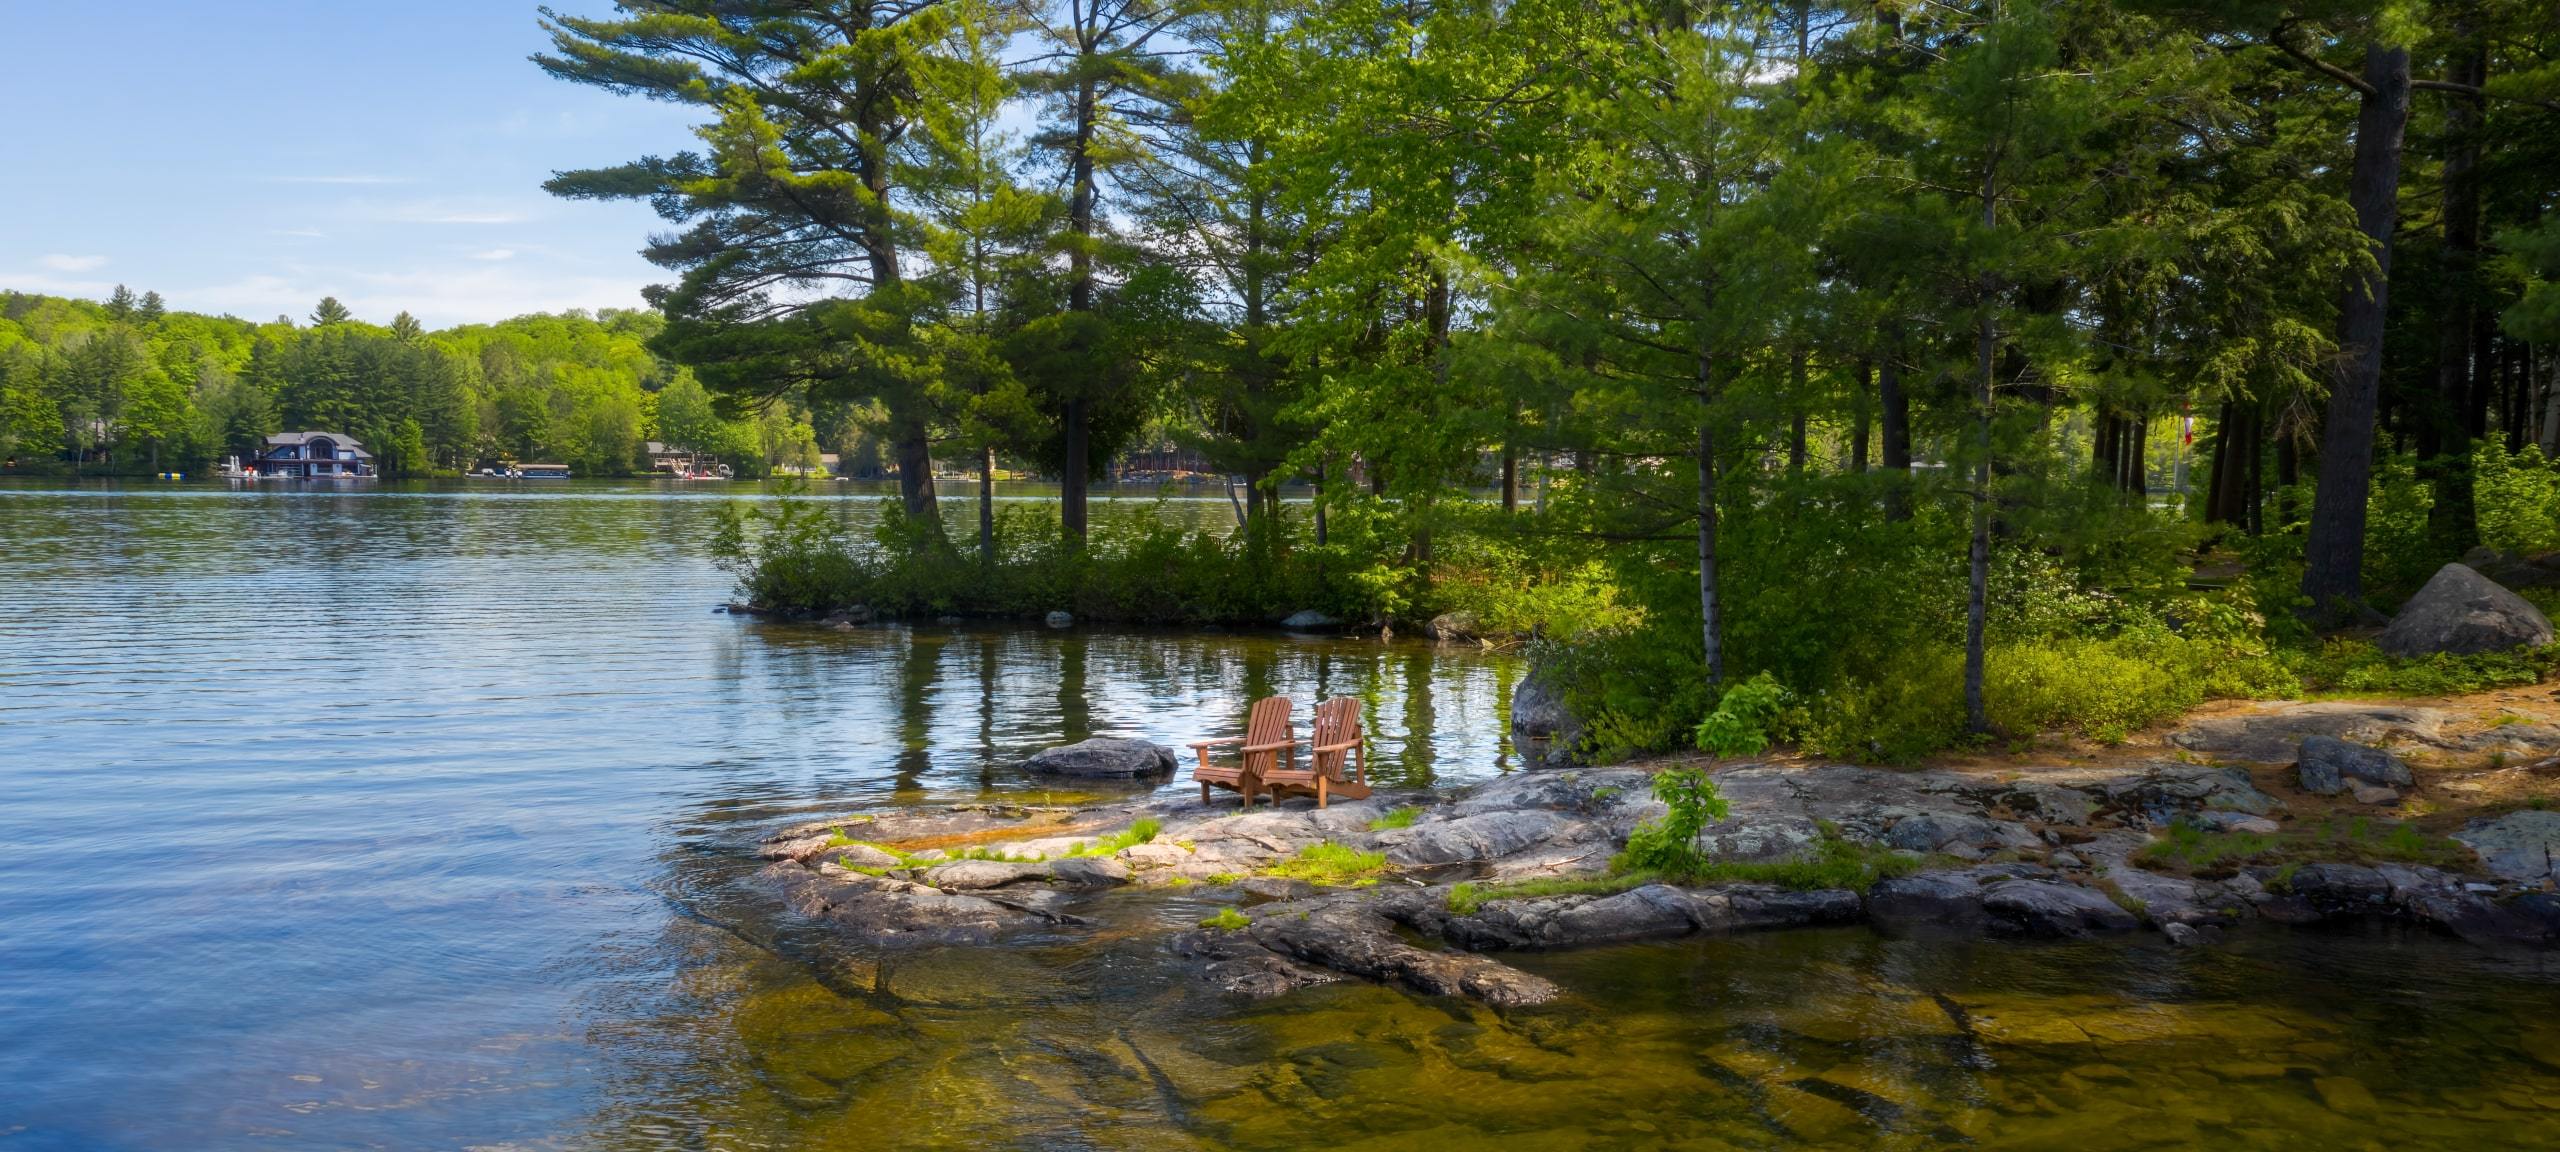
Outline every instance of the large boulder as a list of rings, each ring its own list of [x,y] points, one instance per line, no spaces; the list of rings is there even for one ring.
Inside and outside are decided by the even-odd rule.
[[[2347,791],[2356,782],[2376,786],[2407,787],[2415,780],[2407,765],[2388,751],[2321,735],[2305,736],[2297,755],[2297,771],[2302,788],[2315,794],[2334,795]]]
[[[1511,714],[1511,740],[1524,763],[1531,767],[1564,767],[1574,763],[1576,749],[1583,737],[1583,722],[1568,709],[1563,693],[1546,670],[1535,667],[1515,688]]]
[[[1295,631],[1313,631],[1330,629],[1340,626],[1340,621],[1334,617],[1318,610],[1308,609],[1299,611],[1288,616],[1280,622],[1283,628]]]
[[[2471,848],[2490,871],[2510,881],[2536,882],[2555,876],[2554,857],[2560,855],[2560,812],[2526,810],[2514,812],[2496,818],[2475,821],[2451,837]]]
[[[1173,749],[1142,740],[1099,737],[1073,744],[1045,749],[1026,760],[1022,767],[1035,774],[1082,778],[1127,779],[1162,776],[1172,774],[1179,766]]]
[[[2543,646],[2554,641],[2554,628],[2542,612],[2519,596],[2461,563],[2446,564],[2404,607],[2377,639],[2378,646],[2394,656],[2415,657],[2438,653],[2470,654],[2524,646]]]
[[[1435,642],[1443,644],[1468,643],[1475,642],[1482,633],[1475,614],[1469,612],[1459,611],[1435,616],[1428,622],[1427,631]]]

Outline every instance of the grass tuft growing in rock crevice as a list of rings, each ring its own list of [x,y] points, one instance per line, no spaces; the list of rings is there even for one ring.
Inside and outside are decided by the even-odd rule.
[[[1368,828],[1372,831],[1382,831],[1407,828],[1411,827],[1424,810],[1418,806],[1407,805],[1394,808],[1383,815],[1368,822]]]
[[[1542,877],[1504,882],[1461,882],[1452,887],[1446,898],[1447,910],[1459,916],[1473,915],[1489,902],[1504,900],[1537,899],[1574,895],[1613,895],[1659,881],[1661,876],[1648,870],[1593,876]]]
[[[1369,887],[1390,871],[1384,852],[1363,851],[1330,840],[1304,846],[1295,857],[1282,861],[1263,870],[1263,875],[1303,881],[1325,887]]]
[[[1234,907],[1230,906],[1222,908],[1215,914],[1198,922],[1201,928],[1223,931],[1235,931],[1244,929],[1250,926],[1251,920]]]
[[[2475,867],[2474,854],[2459,842],[2421,832],[2414,825],[2359,816],[2344,820],[2329,818],[2272,833],[2212,830],[2183,820],[2170,824],[2161,838],[2136,851],[2131,861],[2145,869],[2205,879],[2224,879],[2251,865],[2268,865],[2288,869],[2311,863],[2333,862],[2362,864],[2393,863],[2430,866],[2463,873]]]

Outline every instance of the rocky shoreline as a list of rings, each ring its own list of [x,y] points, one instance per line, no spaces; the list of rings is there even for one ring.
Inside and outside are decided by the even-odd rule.
[[[2169,736],[2171,756],[2102,766],[1896,771],[1844,765],[1732,764],[1713,773],[1732,813],[1703,834],[1716,861],[1782,862],[1836,841],[1906,862],[1866,888],[1609,882],[1609,862],[1638,823],[1662,814],[1646,766],[1525,770],[1451,795],[1411,791],[1318,810],[1301,804],[1239,812],[1230,799],[1206,806],[1191,795],[1069,807],[970,805],[901,809],[798,824],[765,840],[760,880],[797,915],[824,923],[851,946],[878,950],[982,945],[1088,929],[1096,903],[1136,890],[1185,889],[1238,907],[1225,923],[1172,934],[1165,944],[1216,987],[1261,996],[1350,977],[1511,1007],[1555,1000],[1564,990],[1498,959],[1501,953],[1817,925],[1869,923],[1882,930],[2072,939],[2156,930],[2178,945],[2202,945],[2240,927],[2388,916],[2494,947],[2547,947],[2560,940],[2560,896],[2550,892],[2560,812],[2513,811],[2455,834],[2477,858],[2437,863],[2319,860],[2162,872],[2136,860],[2172,830],[2273,836],[2330,796],[2339,769],[2384,777],[2407,768],[2377,745],[2494,756],[2560,753],[2560,730],[2520,723],[2450,738],[2442,715],[2420,707],[2304,703],[2198,720]],[[1383,857],[1365,886],[1322,887],[1291,876],[1290,863],[1320,844]]]

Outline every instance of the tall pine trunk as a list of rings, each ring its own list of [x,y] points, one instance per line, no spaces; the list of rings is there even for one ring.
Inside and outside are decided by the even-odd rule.
[[[1093,155],[1098,107],[1094,80],[1080,79],[1074,111],[1074,138],[1071,165],[1072,186],[1068,225],[1074,237],[1070,255],[1069,310],[1090,313],[1094,307],[1094,272],[1091,245],[1095,224],[1097,190]],[[1090,414],[1086,397],[1078,390],[1065,401],[1062,414],[1061,520],[1067,545],[1080,549],[1087,540]]]
[[[1887,513],[1890,519],[1907,519],[1910,514],[1909,484],[1912,465],[1909,398],[1902,384],[1900,356],[1900,324],[1895,322],[1888,325],[1886,347],[1877,371],[1879,409],[1880,463],[1893,482],[1888,497]]]
[[[2435,497],[2429,513],[2429,533],[2436,551],[2457,556],[2478,543],[2477,509],[2471,465],[2472,442],[2484,434],[2488,392],[2479,376],[2488,365],[2474,362],[2480,210],[2479,178],[2481,105],[2477,97],[2456,94],[2446,109],[2446,150],[2442,170],[2442,239],[2445,251],[2447,299],[2439,317],[2437,370],[2438,416],[2431,472]],[[2446,78],[2453,83],[2476,87],[2483,83],[2486,54],[2465,16],[2456,25],[2457,46]]]
[[[2350,609],[2362,600],[2361,573],[2388,293],[2392,235],[2396,223],[2397,195],[2410,92],[2409,56],[2406,48],[2367,47],[2349,197],[2375,264],[2352,275],[2342,302],[2340,322],[2341,366],[2326,409],[2317,482],[2306,545],[2302,592],[2316,614],[2333,616]]]
[[[1985,697],[1986,634],[1993,435],[1993,393],[1996,345],[1992,310],[1994,283],[1987,273],[1976,288],[1980,294],[1976,309],[1976,413],[1979,457],[1974,466],[1964,682],[1968,732],[1983,734],[1990,730]],[[1982,186],[1983,221],[1986,229],[1997,228],[1996,177],[1987,171]]]

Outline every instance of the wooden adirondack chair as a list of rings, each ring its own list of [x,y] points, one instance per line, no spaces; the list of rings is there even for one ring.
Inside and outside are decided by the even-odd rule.
[[[1297,771],[1294,764],[1265,774],[1260,783],[1276,799],[1286,795],[1313,795],[1321,809],[1333,794],[1363,800],[1373,793],[1365,778],[1365,735],[1361,726],[1359,701],[1348,697],[1337,697],[1321,703],[1316,709],[1311,735],[1311,753],[1306,770]]]
[[[1212,786],[1240,792],[1244,806],[1249,808],[1256,794],[1266,790],[1262,782],[1267,776],[1281,770],[1283,752],[1289,767],[1294,768],[1298,743],[1291,731],[1292,700],[1279,695],[1257,701],[1250,710],[1245,737],[1201,741],[1190,744],[1198,759],[1192,778],[1200,784],[1204,804],[1210,802]],[[1231,764],[1212,764],[1209,749],[1239,745],[1237,759]]]

